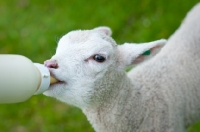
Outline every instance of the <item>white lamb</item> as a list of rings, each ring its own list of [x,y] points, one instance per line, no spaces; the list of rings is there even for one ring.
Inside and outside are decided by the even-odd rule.
[[[44,94],[48,96],[54,97],[62,101],[76,106],[81,108],[94,128],[98,132],[185,132],[188,126],[200,119],[200,4],[198,4],[187,16],[180,28],[170,38],[166,45],[158,52],[160,48],[164,45],[165,40],[161,40],[149,43],[137,45],[133,44],[116,45],[115,41],[110,37],[111,33],[110,28],[102,27],[91,30],[73,31],[62,37],[59,42],[56,53],[51,59],[46,61],[45,64],[50,70],[52,75],[61,81],[52,85]],[[142,54],[149,49],[154,57],[133,69],[127,74],[125,71],[126,67],[143,61],[151,56]]]

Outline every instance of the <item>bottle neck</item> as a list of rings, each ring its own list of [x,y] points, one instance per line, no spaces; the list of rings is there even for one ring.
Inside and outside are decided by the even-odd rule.
[[[43,65],[38,63],[34,63],[34,64],[38,70],[38,72],[40,76],[40,82],[39,82],[37,90],[34,95],[40,94],[47,90],[49,88],[50,84],[50,73],[48,69],[48,68]]]

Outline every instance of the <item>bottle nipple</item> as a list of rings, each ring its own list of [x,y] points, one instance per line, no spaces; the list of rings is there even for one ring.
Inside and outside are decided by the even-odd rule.
[[[51,76],[50,77],[50,84],[57,83],[59,81],[57,79]]]

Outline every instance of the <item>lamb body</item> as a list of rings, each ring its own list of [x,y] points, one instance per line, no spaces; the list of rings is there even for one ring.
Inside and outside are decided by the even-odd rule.
[[[81,108],[94,128],[98,132],[184,132],[188,126],[200,119],[200,107],[199,103],[200,97],[200,35],[200,26],[199,22],[200,18],[200,4],[197,4],[187,16],[178,30],[171,36],[166,45],[162,48],[164,40],[139,45],[131,44],[126,44],[117,46],[110,36],[111,32],[109,28],[102,27],[91,30],[79,31],[73,31],[64,36],[60,39],[56,53],[51,59],[44,63],[50,70],[52,75],[62,82],[52,85],[44,94],[48,96],[54,97],[62,101],[76,106]],[[130,65],[141,62],[149,58],[141,54],[148,49],[150,49],[154,57],[133,69],[126,75],[125,68]],[[100,56],[104,61],[95,60],[96,55]],[[162,49],[158,52],[161,47]]]

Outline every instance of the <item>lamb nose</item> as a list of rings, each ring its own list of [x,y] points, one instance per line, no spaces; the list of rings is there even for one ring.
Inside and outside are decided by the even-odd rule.
[[[56,61],[54,60],[48,60],[44,62],[44,65],[49,68],[53,68],[56,69],[58,68],[58,65]]]

